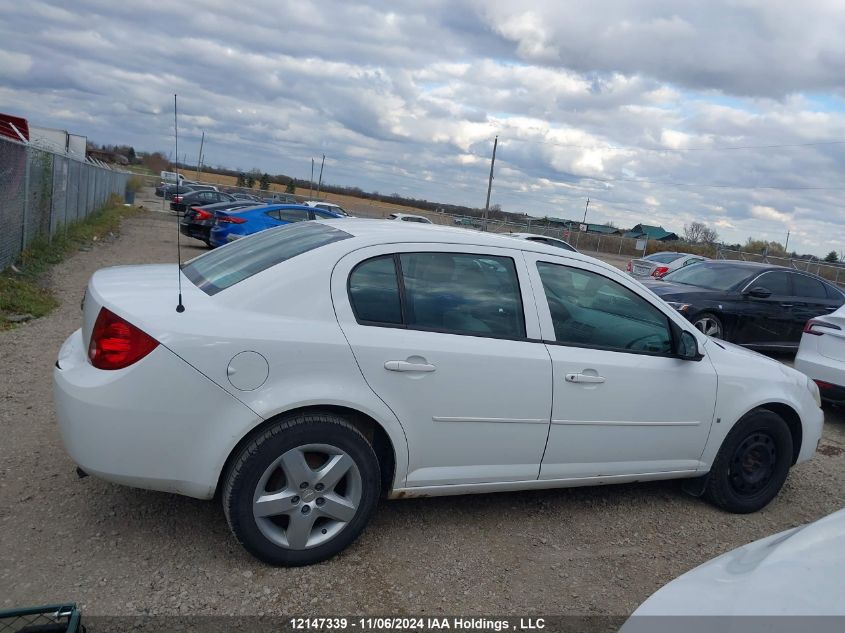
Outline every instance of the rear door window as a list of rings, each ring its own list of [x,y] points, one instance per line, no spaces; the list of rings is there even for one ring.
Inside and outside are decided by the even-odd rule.
[[[399,257],[405,294],[407,326],[413,328],[463,334],[522,339],[526,337],[523,307],[515,264],[512,258],[490,255],[428,252],[424,253],[402,253]]]
[[[309,220],[309,211],[296,209],[282,209],[277,212],[279,220],[287,222],[300,222]]]
[[[804,275],[798,274],[793,274],[794,295],[798,297],[812,299],[826,299],[827,295],[823,283],[820,281]]]
[[[399,287],[393,255],[384,255],[360,262],[352,271],[349,280],[349,294],[354,314],[359,323],[365,323],[385,325],[402,325],[402,317]]]

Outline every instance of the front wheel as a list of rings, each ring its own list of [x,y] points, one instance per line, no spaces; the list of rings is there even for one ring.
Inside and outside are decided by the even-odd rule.
[[[272,425],[241,450],[227,472],[222,498],[227,521],[237,539],[254,556],[272,565],[295,566],[316,563],[337,554],[356,539],[365,527],[376,505],[380,490],[380,473],[377,458],[370,444],[360,432],[342,417],[329,413],[310,413],[296,415]]]
[[[724,327],[721,320],[715,315],[707,311],[696,316],[693,322],[694,326],[707,336],[719,339],[725,339],[725,334]]]
[[[770,410],[760,409],[750,413],[740,420],[728,434],[717,455],[709,474],[704,495],[711,503],[727,511],[737,513],[750,513],[762,509],[777,495],[786,479],[793,457],[793,445],[791,433],[783,419]]]

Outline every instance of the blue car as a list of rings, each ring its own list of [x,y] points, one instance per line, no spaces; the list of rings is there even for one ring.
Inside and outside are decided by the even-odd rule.
[[[235,211],[221,211],[215,212],[215,220],[210,232],[210,244],[215,247],[224,245],[242,237],[268,229],[296,222],[318,219],[332,219],[345,217],[339,214],[302,205],[286,204],[275,204],[273,205],[257,206]]]

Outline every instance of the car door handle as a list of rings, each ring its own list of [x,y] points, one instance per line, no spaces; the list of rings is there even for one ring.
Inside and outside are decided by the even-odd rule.
[[[432,372],[436,370],[435,366],[431,364],[421,363],[414,363],[406,361],[396,360],[389,360],[384,363],[384,368],[389,371],[406,372]]]
[[[781,307],[788,308],[793,307],[793,304],[789,303],[781,303],[780,305]]]
[[[578,383],[591,383],[596,384],[605,382],[605,378],[602,376],[578,373],[569,373],[565,375],[565,379],[567,382]]]

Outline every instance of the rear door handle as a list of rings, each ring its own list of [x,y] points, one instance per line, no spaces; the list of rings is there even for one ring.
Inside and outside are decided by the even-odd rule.
[[[431,364],[419,363],[414,363],[406,361],[396,360],[389,360],[384,363],[384,368],[389,371],[406,372],[432,372],[436,370],[435,366]]]
[[[578,383],[591,383],[596,384],[605,382],[605,378],[602,376],[577,373],[569,373],[565,375],[565,379],[567,382]]]

